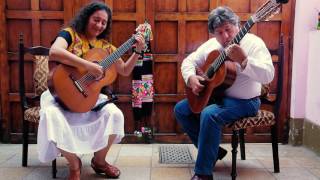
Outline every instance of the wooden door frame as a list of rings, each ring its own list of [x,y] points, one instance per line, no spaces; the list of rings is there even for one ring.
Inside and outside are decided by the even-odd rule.
[[[6,1],[1,1],[0,4],[0,27],[4,27],[0,29],[0,39],[3,41],[0,41],[0,90],[1,88],[0,101],[1,101],[0,108],[0,132],[1,130],[0,136],[0,140],[7,141],[9,140],[9,126],[8,122],[9,122],[7,118],[11,119],[10,118],[9,108],[2,108],[5,107],[9,107],[9,101],[8,97],[9,87],[9,73],[8,69],[7,52],[7,46],[6,15]]]
[[[12,97],[9,93],[10,87],[9,81],[10,77],[8,57],[8,50],[7,25],[6,18],[21,17],[21,13],[17,15],[14,15],[15,10],[6,10],[6,1],[0,1],[0,25],[2,25],[0,29],[0,39],[2,40],[0,43],[0,90],[1,88],[0,97],[0,141],[9,142],[10,138],[11,127],[10,100],[17,97],[16,96]],[[285,75],[283,87],[283,93],[285,96],[282,103],[282,112],[286,112],[280,116],[285,119],[281,121],[279,127],[285,127],[285,133],[282,129],[278,129],[280,140],[282,142],[286,142],[288,130],[289,128],[287,123],[290,116],[291,79],[292,71],[292,52],[293,40],[292,40],[294,29],[293,30],[294,16],[295,0],[291,0],[289,5],[283,5],[284,10],[281,16],[275,18],[282,18],[281,32],[285,34],[284,38],[285,48],[285,66],[284,73]],[[152,27],[154,28],[156,20],[160,18],[160,19],[165,17],[163,16],[156,15],[154,11],[155,7],[155,0],[136,0],[136,11],[129,19],[136,22],[138,24],[143,23],[145,18],[149,19]],[[87,0],[79,0],[75,1],[63,1],[63,11],[57,19],[63,19],[65,24],[73,17],[79,6],[84,4]],[[155,94],[154,100],[155,104],[163,102],[175,102],[183,98],[184,87],[177,85],[177,96],[172,96],[169,94]],[[179,39],[178,43],[185,38],[185,25],[186,21],[178,21],[178,29],[182,34],[178,35]],[[128,20],[128,14],[128,13],[117,12],[113,14],[113,20]],[[185,53],[185,48],[178,44],[177,58],[182,59]],[[36,30],[32,33],[35,37],[31,40],[33,45],[39,45],[41,38],[36,36],[38,30]],[[178,6],[179,10],[186,10],[186,0],[178,1]],[[31,10],[39,8],[39,0],[31,0]],[[40,18],[32,21],[32,27],[37,28],[40,26],[39,21]],[[210,9],[220,4],[219,1],[214,1],[210,0]],[[103,0],[111,7],[113,7],[113,0]],[[130,101],[130,97],[119,98],[122,102],[126,102]],[[32,15],[32,12],[28,12],[26,17],[22,17],[29,20]],[[178,82],[182,80],[181,73],[177,73]],[[151,41],[151,45],[154,53],[155,42]],[[140,15],[134,14],[141,11],[145,11],[144,15],[138,14]],[[177,67],[180,67],[181,62],[177,62]],[[152,121],[156,120],[153,114]],[[173,58],[170,56],[169,60]],[[204,15],[203,18],[207,18]]]
[[[5,20],[8,18],[32,19],[32,45],[40,45],[40,19],[63,19],[64,23],[69,21],[73,17],[75,9],[73,1],[63,1],[63,11],[57,16],[53,15],[50,11],[44,12],[37,12],[36,11],[40,9],[40,0],[31,0],[31,9],[29,10],[24,10],[23,12],[15,10],[6,10],[6,1],[0,1],[0,25],[4,28],[0,28],[0,39],[2,40],[0,43],[0,70],[1,68],[0,77],[0,90],[1,88],[0,97],[0,132],[0,141],[6,142],[10,142],[11,138],[10,131],[11,133],[11,127],[10,123],[11,119],[10,111],[11,109],[10,104],[10,100],[17,99],[18,95],[17,93],[10,94],[9,90],[10,86],[9,83],[10,77],[8,55],[7,21]],[[36,12],[32,12],[33,9]]]

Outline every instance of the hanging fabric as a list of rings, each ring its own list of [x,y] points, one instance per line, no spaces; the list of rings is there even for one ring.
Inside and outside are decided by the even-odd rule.
[[[140,54],[140,56],[135,66],[133,71],[132,90],[132,103],[134,118],[135,121],[140,121],[144,119],[152,114],[153,104],[154,91],[153,84],[153,76],[152,61],[153,59],[150,46],[150,41],[146,41],[147,48],[142,56]]]

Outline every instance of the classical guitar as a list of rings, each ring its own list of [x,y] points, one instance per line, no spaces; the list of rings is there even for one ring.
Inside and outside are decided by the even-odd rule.
[[[187,87],[186,90],[187,98],[189,102],[192,112],[196,113],[200,113],[202,110],[208,103],[210,99],[222,95],[224,90],[225,90],[232,85],[235,80],[236,76],[236,63],[226,60],[228,55],[225,50],[213,50],[208,56],[205,64],[196,71],[196,74],[201,76],[207,79],[201,83],[205,86],[203,90],[197,96],[193,93],[191,88]],[[287,3],[289,0],[269,0],[262,5],[250,18],[239,31],[235,37],[227,46],[227,47],[233,44],[238,44],[255,23],[266,19],[280,11],[280,7],[282,3]]]
[[[126,52],[130,49],[135,42],[135,36],[139,34],[143,35],[146,41],[150,39],[151,35],[151,26],[146,22],[138,26],[136,30],[136,34],[134,35],[124,43],[115,51],[109,55],[105,50],[98,48],[94,48],[90,50],[84,55],[84,59],[93,62],[97,63],[103,67],[104,72],[104,76],[100,80],[96,80],[94,76],[89,73],[84,69],[80,69],[66,65],[60,64],[53,69],[50,73],[48,80],[48,84],[50,92],[54,96],[56,101],[64,108],[73,112],[87,112],[91,110],[96,103],[102,87],[110,84],[116,79],[117,75],[116,68],[114,63]]]

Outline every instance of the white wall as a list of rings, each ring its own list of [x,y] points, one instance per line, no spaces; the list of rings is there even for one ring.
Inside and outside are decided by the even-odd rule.
[[[295,16],[294,33],[293,56],[292,79],[291,102],[291,109],[290,116],[293,118],[306,118],[316,123],[319,123],[320,116],[316,117],[314,114],[320,112],[319,106],[318,102],[320,102],[319,97],[315,93],[315,87],[310,83],[314,82],[313,72],[309,72],[308,67],[317,67],[320,62],[316,61],[308,62],[309,42],[309,33],[315,30],[317,23],[318,15],[318,11],[320,11],[320,0],[296,0]],[[320,69],[314,70],[316,69],[312,68],[312,71],[320,71]],[[308,116],[307,118],[306,108],[308,108]],[[320,84],[319,77],[316,83]],[[317,52],[320,58],[320,51]],[[314,109],[319,110],[315,113]],[[312,110],[312,113],[309,111]],[[319,44],[320,47],[320,41]]]
[[[306,107],[306,119],[307,119],[318,125],[320,125],[320,84],[319,76],[320,68],[320,30],[314,30],[309,33],[309,40],[308,59],[307,86]]]

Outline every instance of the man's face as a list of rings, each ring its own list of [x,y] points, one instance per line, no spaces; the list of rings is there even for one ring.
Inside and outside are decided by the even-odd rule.
[[[215,30],[213,34],[219,43],[224,47],[226,47],[229,42],[231,42],[236,35],[239,31],[239,27],[234,25],[230,23],[224,23],[224,24],[217,28]]]

